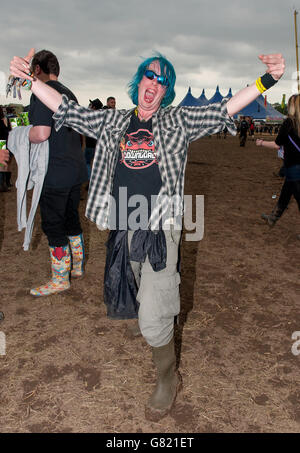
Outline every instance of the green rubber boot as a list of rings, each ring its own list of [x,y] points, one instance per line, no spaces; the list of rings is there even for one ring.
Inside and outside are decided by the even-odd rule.
[[[151,396],[145,409],[145,415],[148,420],[157,422],[168,414],[174,404],[178,392],[181,390],[182,386],[181,377],[178,371],[176,371],[176,359],[174,345],[174,337],[168,344],[157,348],[153,347],[152,349],[153,357],[153,361],[157,370],[157,379],[156,386],[152,395]]]

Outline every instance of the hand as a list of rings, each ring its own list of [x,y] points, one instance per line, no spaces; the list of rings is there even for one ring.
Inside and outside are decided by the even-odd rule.
[[[266,72],[270,74],[275,80],[279,80],[282,76],[284,74],[285,66],[285,61],[281,54],[269,54],[267,55],[259,55],[259,59],[265,64],[266,64],[267,68]]]
[[[33,77],[29,76],[30,70],[30,64],[29,64],[31,59],[34,55],[35,53],[35,49],[31,48],[26,57],[23,58],[14,56],[10,63],[10,73],[14,76],[33,81]]]
[[[9,161],[9,151],[6,149],[0,149],[0,164],[1,164],[6,167],[6,166]]]
[[[261,139],[257,139],[256,142],[256,146],[262,146],[263,140]]]

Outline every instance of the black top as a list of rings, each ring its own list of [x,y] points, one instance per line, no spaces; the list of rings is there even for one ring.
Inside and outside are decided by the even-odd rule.
[[[88,180],[87,172],[81,145],[80,134],[68,127],[62,127],[57,133],[54,128],[53,112],[47,107],[33,94],[30,99],[29,120],[33,126],[51,126],[51,133],[49,137],[49,160],[48,169],[44,183],[46,187],[65,188],[80,184]],[[66,87],[57,81],[50,81],[45,82],[60,93],[67,95],[69,99],[77,102],[75,95]]]
[[[291,142],[288,137],[288,134],[300,149],[300,138],[295,130],[291,119],[287,118],[283,123],[275,140],[275,143],[279,146],[284,146],[284,164],[286,167],[290,167],[294,165],[300,165],[300,153]]]
[[[162,182],[155,153],[152,129],[152,119],[146,122],[139,120],[137,116],[133,113],[129,127],[121,142],[119,156],[116,167],[112,194],[116,202],[116,209],[117,229],[146,229],[151,212],[151,195],[158,195],[161,188]],[[141,226],[134,226],[130,221],[129,215],[132,214],[131,219]],[[132,206],[129,206],[130,198],[136,195],[139,196],[135,199],[131,198]],[[119,191],[120,187],[123,192],[121,196]]]
[[[86,148],[90,148],[94,149],[96,146],[97,140],[91,137],[86,136]]]
[[[240,130],[243,132],[247,131],[249,127],[249,125],[247,121],[246,120],[242,120],[240,126]]]
[[[0,140],[8,140],[8,134],[11,129],[9,121],[8,122],[8,126],[6,126],[3,120],[4,119],[0,119]]]

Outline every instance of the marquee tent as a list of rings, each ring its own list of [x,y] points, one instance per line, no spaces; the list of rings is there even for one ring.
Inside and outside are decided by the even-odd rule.
[[[204,88],[200,97],[198,99],[200,105],[208,105],[209,103],[209,102],[205,95],[205,91]]]
[[[226,94],[225,98],[230,98],[234,95],[232,95],[232,91],[231,88],[230,88],[227,95]]]
[[[188,92],[184,98],[179,105],[180,106],[198,106],[202,105],[199,100],[192,95],[191,91],[191,87],[189,87]]]
[[[222,101],[223,97],[221,94],[219,90],[219,86],[217,86],[216,91],[214,95],[210,100],[209,98],[209,104],[220,102]]]
[[[236,118],[239,116],[247,116],[251,117],[255,120],[275,121],[280,122],[286,117],[273,108],[271,104],[267,102],[265,107],[264,95],[260,95],[259,97],[235,115],[233,116]],[[223,97],[219,90],[219,86],[216,86],[216,91],[212,98],[208,100],[205,95],[205,90],[203,89],[200,97],[196,98],[192,95],[191,91],[191,87],[189,87],[188,92],[185,97],[178,106],[201,106],[210,104],[218,102],[221,102],[223,98],[232,98],[232,91],[230,87],[227,95]]]
[[[219,90],[219,86],[217,86],[216,91],[212,98],[208,100],[205,95],[205,91],[203,88],[201,95],[197,98],[194,97],[191,92],[191,88],[190,86],[186,95],[182,101],[177,105],[182,106],[200,106],[207,105],[213,103],[219,102],[224,98],[221,94]],[[232,93],[231,88],[230,88],[227,95],[224,97],[230,98],[232,97]]]
[[[269,121],[281,121],[286,118],[286,116],[282,114],[273,107],[270,103],[266,102],[266,107],[265,104],[265,100],[262,94],[257,99],[256,101],[266,109],[266,120]]]
[[[235,119],[238,116],[248,116],[258,120],[265,120],[267,115],[267,112],[265,107],[259,103],[256,99],[235,115],[234,114]]]

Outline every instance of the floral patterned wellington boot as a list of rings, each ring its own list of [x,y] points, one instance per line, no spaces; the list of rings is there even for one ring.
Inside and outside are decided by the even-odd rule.
[[[84,250],[84,245],[83,236],[81,233],[80,235],[74,236],[70,236],[68,237],[70,244],[72,259],[71,279],[72,278],[78,278],[82,276],[83,276],[84,272],[84,259],[85,255]]]
[[[30,294],[36,296],[45,296],[57,293],[66,290],[70,287],[70,277],[71,262],[70,249],[68,245],[61,247],[50,247],[50,253],[52,272],[52,278],[49,282],[42,286],[35,288],[31,289]]]

